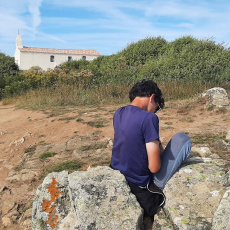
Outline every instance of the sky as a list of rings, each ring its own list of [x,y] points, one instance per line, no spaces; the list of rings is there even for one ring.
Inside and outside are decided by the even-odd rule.
[[[198,39],[210,39],[214,41],[218,44],[223,43],[225,47],[230,47],[230,4],[229,0],[201,0],[199,1],[185,0],[81,0],[1,0],[0,5],[0,51],[10,56],[14,56],[16,45],[16,37],[19,30],[23,42],[23,46],[32,47],[66,49],[92,49],[97,51],[102,55],[108,55],[115,54],[122,50],[132,43],[148,37],[156,37],[160,36],[164,38],[169,42],[184,36],[191,36]]]

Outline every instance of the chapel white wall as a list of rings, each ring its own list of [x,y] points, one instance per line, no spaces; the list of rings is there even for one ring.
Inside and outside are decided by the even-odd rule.
[[[19,60],[18,63],[20,69],[23,70],[27,70],[34,66],[40,66],[43,70],[47,70],[49,68],[54,69],[55,67],[56,66],[68,61],[68,56],[72,56],[72,60],[81,60],[83,56],[87,57],[86,58],[86,60],[90,61],[98,57],[99,56],[92,55],[73,55],[67,54],[69,55],[63,54],[56,54],[48,53],[50,54],[44,53],[38,53],[20,52],[18,53],[16,48],[15,56],[15,60],[17,59]],[[54,56],[54,62],[51,62],[50,59],[51,56]]]

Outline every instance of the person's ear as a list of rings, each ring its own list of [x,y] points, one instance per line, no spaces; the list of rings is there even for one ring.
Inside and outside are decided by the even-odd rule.
[[[152,94],[150,97],[150,101],[148,102],[150,102],[154,101],[155,95],[156,94]]]

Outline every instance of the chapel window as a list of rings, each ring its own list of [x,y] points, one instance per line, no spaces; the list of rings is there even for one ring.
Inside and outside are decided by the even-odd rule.
[[[85,60],[86,60],[86,56],[82,56],[82,59]]]
[[[68,62],[72,61],[72,56],[68,56]]]
[[[54,62],[54,56],[52,54],[50,57],[50,62]]]

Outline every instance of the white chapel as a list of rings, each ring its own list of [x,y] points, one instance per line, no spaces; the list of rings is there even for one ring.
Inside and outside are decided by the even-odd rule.
[[[15,63],[18,64],[20,70],[27,70],[34,66],[38,66],[42,68],[43,70],[47,70],[49,68],[54,69],[54,67],[59,65],[65,62],[75,60],[79,60],[84,59],[90,61],[102,55],[95,50],[81,50],[59,49],[45,48],[27,47],[23,46],[23,44],[21,36],[19,32],[18,32],[16,40]]]

